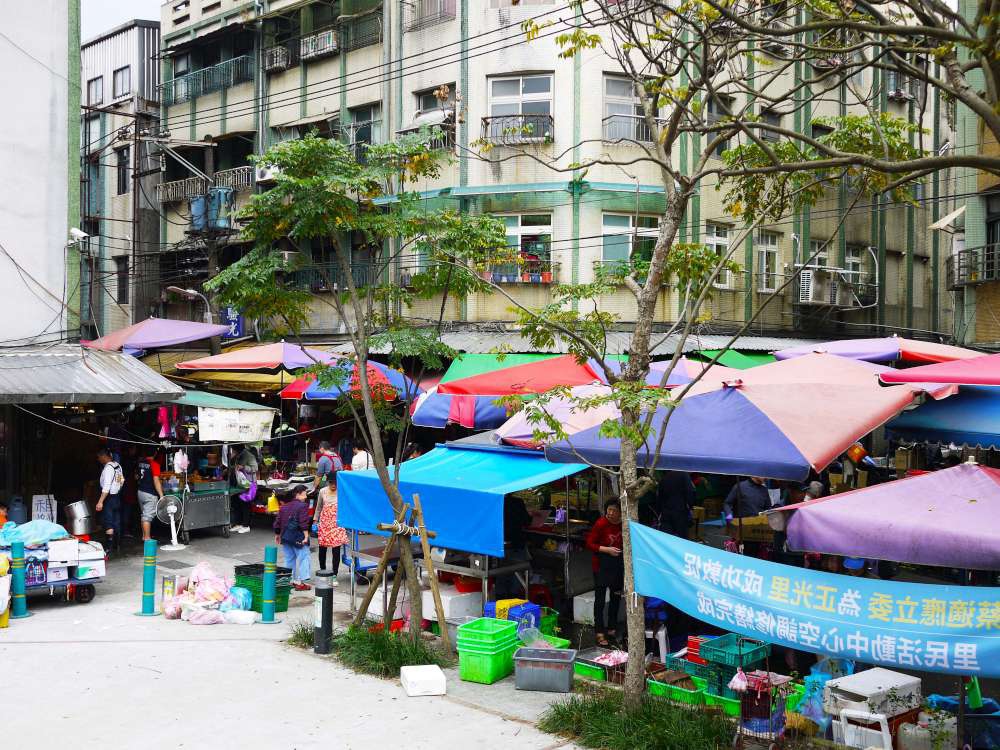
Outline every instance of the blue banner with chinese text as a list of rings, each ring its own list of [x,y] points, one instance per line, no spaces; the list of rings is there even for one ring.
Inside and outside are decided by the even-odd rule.
[[[787,566],[727,552],[688,541],[633,522],[631,530],[635,584],[638,594],[661,598],[699,620],[745,636],[806,651],[847,658],[880,666],[1000,678],[1000,588],[913,584],[852,577]]]

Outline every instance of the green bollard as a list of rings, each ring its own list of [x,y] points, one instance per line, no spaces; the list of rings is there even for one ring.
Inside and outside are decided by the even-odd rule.
[[[275,618],[276,600],[276,578],[277,556],[277,547],[269,544],[265,549],[264,569],[262,586],[261,624],[275,624],[281,621]]]
[[[156,560],[157,550],[157,542],[153,540],[145,540],[143,550],[143,579],[142,608],[140,612],[134,613],[138,616],[155,616],[159,614],[155,609]]]
[[[11,563],[12,575],[12,586],[11,619],[19,619],[31,616],[27,608],[26,599],[24,546],[23,542],[13,542]]]

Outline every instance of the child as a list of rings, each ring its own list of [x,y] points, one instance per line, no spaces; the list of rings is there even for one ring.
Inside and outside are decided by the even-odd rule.
[[[337,501],[336,472],[330,472],[327,477],[327,485],[320,490],[313,518],[314,525],[317,526],[319,549],[319,564],[321,569],[326,569],[326,558],[328,548],[332,553],[331,567],[333,572],[331,585],[338,586],[337,575],[339,570],[341,546],[348,543],[348,539],[346,530],[338,526],[337,519],[338,506]]]
[[[608,646],[607,633],[613,633],[617,629],[619,606],[624,583],[624,567],[622,557],[622,547],[623,543],[621,510],[618,501],[609,501],[605,508],[605,515],[596,522],[586,538],[585,546],[593,552],[593,567],[595,582],[594,616],[595,640],[599,646]],[[607,594],[607,627],[605,627],[604,608]]]
[[[311,576],[311,564],[309,544],[310,517],[306,500],[309,490],[303,485],[297,485],[281,504],[274,526],[276,543],[281,545],[283,550],[284,565],[292,570],[292,584],[297,591],[307,590],[311,587],[306,582]]]

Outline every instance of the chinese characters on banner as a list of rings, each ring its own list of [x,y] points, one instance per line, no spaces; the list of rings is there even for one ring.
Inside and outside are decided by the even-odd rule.
[[[1000,588],[967,587],[900,583],[850,577],[777,564],[727,552],[691,542],[633,523],[631,527],[635,584],[638,594],[660,598],[702,621],[745,636],[806,651],[826,654],[884,666],[990,677],[1000,677]]]
[[[222,335],[224,339],[241,338],[244,334],[244,318],[234,307],[227,306],[220,309],[220,316],[222,324],[229,326],[229,331]]]
[[[199,438],[204,441],[241,442],[258,442],[270,439],[275,410],[269,409],[251,410],[199,407]]]

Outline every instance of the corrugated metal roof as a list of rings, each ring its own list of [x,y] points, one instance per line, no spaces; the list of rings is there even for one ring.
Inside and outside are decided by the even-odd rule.
[[[553,347],[541,348],[533,346],[529,340],[515,332],[473,331],[450,331],[442,334],[441,339],[448,346],[458,351],[470,353],[489,353],[502,350],[514,353],[529,353],[538,352],[563,354],[568,352],[568,348],[563,341],[557,341]],[[753,336],[741,336],[731,348],[751,352],[770,352],[790,347],[818,343],[818,340],[810,339]],[[684,354],[706,349],[722,349],[729,343],[731,336],[718,334],[689,335],[682,348]],[[653,356],[667,356],[673,353],[680,338],[677,334],[664,339],[664,335],[653,333],[652,338]],[[631,332],[609,332],[607,336],[607,354],[627,354]],[[350,343],[345,343],[319,347],[337,353],[352,353],[353,349]],[[388,352],[373,349],[372,354],[383,354]]]
[[[183,395],[184,391],[133,357],[117,352],[88,350],[76,344],[60,344],[55,346],[0,348],[0,403],[152,403],[171,399]]]

